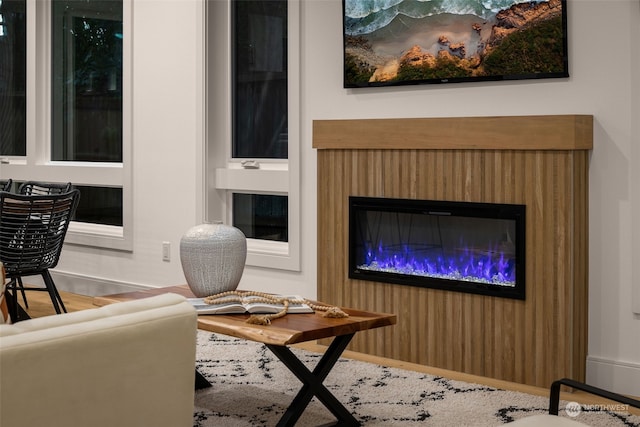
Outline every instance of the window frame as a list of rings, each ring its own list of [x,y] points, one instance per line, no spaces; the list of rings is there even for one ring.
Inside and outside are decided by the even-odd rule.
[[[123,0],[123,163],[104,162],[51,161],[52,85],[52,22],[52,1],[27,0],[27,117],[26,156],[11,156],[3,157],[2,176],[18,181],[30,180],[56,182],[71,182],[75,185],[122,188],[123,196],[123,227],[111,226],[73,221],[70,225],[64,243],[127,251],[133,250],[133,214],[131,157],[132,147],[132,36],[132,0]]]
[[[232,7],[231,0],[223,2],[207,2],[208,12],[207,39],[209,43],[207,51],[207,106],[208,116],[207,135],[208,182],[213,184],[207,192],[207,211],[205,216],[210,223],[219,220],[232,226],[232,204],[233,192],[241,193],[288,196],[288,243],[247,238],[247,258],[246,265],[251,266],[294,271],[300,271],[300,156],[300,100],[300,1],[288,0],[287,74],[288,94],[288,159],[261,158],[249,159],[232,157],[232,68],[231,53],[232,31]],[[243,167],[242,161],[254,160],[260,164],[258,169]],[[225,53],[219,51],[221,40],[226,40]]]

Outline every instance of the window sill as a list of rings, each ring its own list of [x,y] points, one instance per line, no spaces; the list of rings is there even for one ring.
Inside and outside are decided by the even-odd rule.
[[[65,243],[84,246],[125,251],[133,251],[132,239],[125,235],[123,227],[77,222],[72,222],[69,227],[65,241]]]
[[[247,239],[247,259],[246,264],[249,266],[262,267],[276,269],[295,271],[300,271],[299,257],[291,253],[290,248],[290,243],[266,241],[255,239]]]

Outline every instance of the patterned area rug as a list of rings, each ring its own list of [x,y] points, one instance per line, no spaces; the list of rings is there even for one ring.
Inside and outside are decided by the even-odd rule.
[[[548,398],[502,390],[482,385],[462,382],[416,372],[341,358],[323,384],[339,399],[364,426],[495,426],[534,414],[547,412]],[[196,391],[194,419],[194,427],[208,427],[275,426],[301,386],[299,380],[263,345],[222,335],[198,331],[197,369],[212,383],[212,387]],[[573,419],[591,426],[640,426],[640,416],[585,406],[578,416]],[[314,398],[299,421],[297,426],[317,426],[335,421],[331,413]],[[321,356],[316,353],[293,349],[297,356],[312,370]],[[560,406],[562,416],[569,417],[563,409],[567,403],[563,401]]]

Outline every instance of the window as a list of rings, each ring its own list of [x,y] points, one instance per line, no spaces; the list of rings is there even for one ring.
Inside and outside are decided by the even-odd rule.
[[[299,174],[298,169],[299,111],[298,92],[299,72],[297,66],[291,66],[299,63],[298,37],[289,37],[299,33],[299,2],[292,0],[229,0],[225,14],[221,2],[208,3],[208,24],[210,45],[208,77],[209,95],[209,162],[216,166],[214,179],[216,191],[208,200],[208,217],[212,221],[220,218],[242,230],[248,238],[247,264],[264,267],[299,270]],[[228,40],[228,62],[220,53],[220,40]],[[225,101],[214,95],[215,87],[229,94]],[[217,64],[231,62],[226,72],[218,72]],[[221,37],[221,28],[225,29],[227,36]],[[231,114],[220,113],[229,110]]]
[[[11,135],[1,140],[0,154],[4,161],[0,177],[19,181],[32,180],[56,182],[72,182],[82,193],[74,222],[70,226],[66,242],[126,250],[132,248],[131,176],[129,159],[130,145],[130,62],[127,54],[130,50],[130,0],[59,0],[37,1],[0,0],[3,22],[7,21],[7,3],[14,10],[20,9],[23,21],[12,16],[13,26],[7,26],[7,34],[12,34],[22,21],[22,45],[17,47],[17,37],[7,46],[0,37],[0,55],[8,57],[14,74],[19,74],[25,80],[12,79],[8,89],[0,85],[0,97],[11,97],[12,103],[1,103],[0,108],[8,104],[14,119],[0,122],[0,135]],[[20,113],[24,118],[24,128],[19,124]],[[0,68],[7,63],[3,58]]]
[[[232,12],[232,54],[233,58],[232,79],[233,112],[232,155],[234,159],[287,159],[288,149],[287,124],[288,120],[287,97],[287,1],[246,1],[233,1]],[[233,193],[232,213],[233,225],[241,229],[248,238],[267,240],[287,241],[287,208],[287,196]],[[277,222],[279,230],[273,230]]]
[[[233,158],[260,158],[287,159],[288,144],[287,125],[288,119],[287,88],[287,1],[244,1],[233,1],[232,17],[233,31],[232,45],[233,65],[232,73],[233,119]]]
[[[252,194],[233,193],[233,202],[232,206],[233,216],[233,225],[241,230],[247,238],[287,242],[288,240],[288,198],[284,196]]]
[[[0,0],[0,156],[24,156],[26,152],[26,37],[26,0]]]
[[[122,18],[122,1],[107,1],[93,0],[86,2],[55,0],[52,5],[52,116],[51,161],[122,162],[122,45],[123,41]]]

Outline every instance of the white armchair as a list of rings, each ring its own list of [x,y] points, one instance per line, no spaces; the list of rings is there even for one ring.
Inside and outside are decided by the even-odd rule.
[[[0,325],[0,425],[15,427],[56,427],[81,426],[104,427],[148,426],[185,427],[193,425],[194,379],[197,322],[195,310],[183,297],[175,294],[164,295],[94,309],[28,320],[11,325]]]

